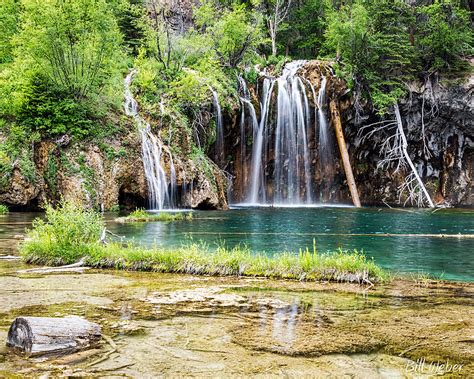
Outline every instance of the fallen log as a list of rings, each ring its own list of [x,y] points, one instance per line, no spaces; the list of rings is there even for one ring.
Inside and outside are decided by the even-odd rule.
[[[101,329],[99,325],[88,321],[78,316],[69,316],[64,318],[36,317],[19,317],[14,320],[9,330],[7,338],[7,346],[26,353],[28,356],[68,354],[91,347],[101,339]]]
[[[350,192],[353,203],[355,207],[361,207],[359,196],[352,169],[346,145],[342,128],[340,115],[338,105],[335,99],[330,101],[330,106],[331,116],[342,160],[344,169]]]

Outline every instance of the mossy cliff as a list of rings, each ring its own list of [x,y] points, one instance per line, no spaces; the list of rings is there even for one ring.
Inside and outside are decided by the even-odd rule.
[[[32,152],[26,169],[21,157],[8,162],[10,168],[9,172],[3,174],[0,190],[0,203],[8,204],[12,209],[25,210],[37,209],[47,202],[56,202],[62,198],[76,200],[96,209],[113,210],[121,206],[128,207],[147,206],[148,192],[141,154],[141,142],[139,133],[131,122],[124,117],[120,131],[102,139],[77,142],[65,135],[60,138],[40,141],[27,148]],[[170,146],[175,151],[173,155],[176,174],[176,183],[179,189],[186,188],[186,192],[182,197],[182,206],[195,208],[218,209],[227,207],[225,195],[226,180],[215,164],[202,154],[191,155]],[[163,156],[164,169],[169,177],[169,158]]]

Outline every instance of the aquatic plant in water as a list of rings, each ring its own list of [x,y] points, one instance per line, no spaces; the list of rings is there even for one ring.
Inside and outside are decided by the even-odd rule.
[[[161,212],[157,214],[153,214],[149,213],[143,208],[139,208],[134,211],[127,216],[118,218],[114,221],[122,223],[133,222],[147,222],[160,221],[164,222],[173,221],[192,220],[193,216],[191,212],[187,213],[175,213]]]

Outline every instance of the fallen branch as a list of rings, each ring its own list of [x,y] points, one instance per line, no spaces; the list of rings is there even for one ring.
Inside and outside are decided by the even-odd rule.
[[[353,202],[355,207],[361,207],[359,196],[352,169],[345,141],[341,123],[340,115],[337,103],[335,100],[331,100],[330,104],[330,108],[334,127],[341,156],[345,173],[351,196]]]
[[[77,263],[56,267],[47,267],[37,268],[22,270],[17,271],[18,274],[41,273],[41,274],[52,273],[58,273],[77,272],[81,273],[86,270],[90,269],[90,267],[83,266],[85,262],[85,258],[81,258]]]
[[[0,256],[0,260],[19,260],[22,258],[18,256],[7,255],[5,256]]]

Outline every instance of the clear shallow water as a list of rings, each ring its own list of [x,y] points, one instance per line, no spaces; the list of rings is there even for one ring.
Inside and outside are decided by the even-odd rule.
[[[160,222],[119,224],[112,222],[115,215],[107,215],[109,222],[108,228],[115,233],[149,246],[155,244],[171,247],[176,247],[191,241],[197,242],[203,241],[212,247],[223,243],[230,247],[240,244],[247,244],[252,251],[263,251],[269,254],[284,251],[298,251],[299,248],[312,247],[314,238],[319,252],[332,251],[339,248],[363,250],[368,257],[373,257],[378,264],[395,272],[421,272],[437,275],[442,275],[443,279],[474,281],[474,238],[444,238],[429,236],[407,236],[414,234],[474,234],[474,210],[441,210],[434,213],[430,210],[414,211],[405,211],[376,208],[323,208],[240,208],[227,211],[193,211],[194,220],[165,223]],[[13,213],[8,216],[0,216],[0,239],[11,238],[16,234],[21,233],[35,215]],[[0,253],[7,253],[13,243],[1,244]],[[385,234],[402,234],[402,236],[386,235]]]

